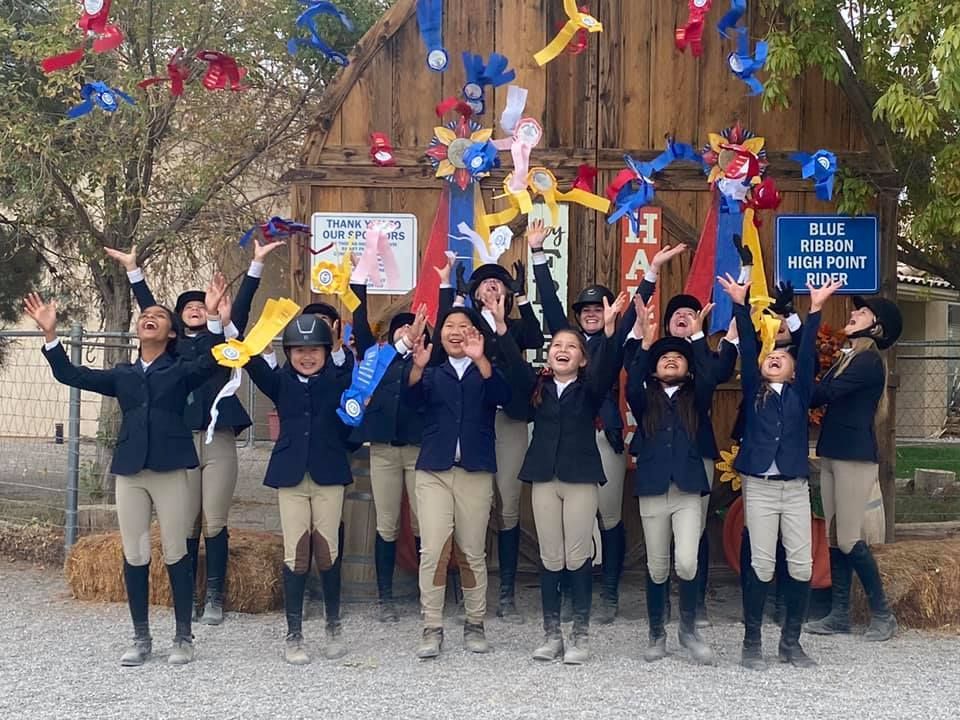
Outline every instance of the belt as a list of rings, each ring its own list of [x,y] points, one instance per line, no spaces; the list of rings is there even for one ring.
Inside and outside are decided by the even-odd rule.
[[[773,481],[788,481],[793,480],[798,478],[792,476],[788,476],[780,474],[774,475],[759,476],[763,479]]]

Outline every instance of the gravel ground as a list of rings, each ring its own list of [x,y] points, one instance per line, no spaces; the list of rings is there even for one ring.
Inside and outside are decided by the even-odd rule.
[[[304,626],[314,663],[304,668],[287,667],[280,658],[283,617],[230,615],[222,628],[197,627],[197,661],[181,669],[164,664],[172,633],[172,614],[167,608],[152,608],[156,656],[143,668],[120,668],[118,662],[129,632],[127,611],[124,605],[85,604],[71,600],[60,574],[23,564],[0,561],[0,717],[47,718],[296,718],[306,717],[381,718],[622,718],[956,718],[960,695],[955,676],[960,649],[960,637],[906,632],[887,644],[873,645],[854,638],[804,638],[805,648],[822,663],[817,670],[799,671],[776,665],[761,675],[738,668],[741,628],[735,621],[735,589],[721,590],[715,600],[715,626],[705,634],[721,656],[718,668],[694,667],[676,643],[676,625],[668,627],[670,658],[655,665],[645,664],[639,656],[646,631],[635,588],[624,589],[625,618],[592,632],[593,659],[584,667],[534,663],[528,655],[541,636],[536,621],[510,627],[491,617],[486,626],[495,651],[487,656],[467,656],[460,646],[460,629],[449,622],[444,653],[438,661],[420,662],[412,656],[419,629],[414,607],[409,604],[399,625],[382,625],[373,619],[370,605],[348,605],[344,620],[345,636],[353,642],[350,655],[334,663],[321,659],[322,623],[315,612]],[[524,588],[524,608],[531,619],[537,611],[535,591]],[[765,653],[775,654],[776,630],[768,626]]]

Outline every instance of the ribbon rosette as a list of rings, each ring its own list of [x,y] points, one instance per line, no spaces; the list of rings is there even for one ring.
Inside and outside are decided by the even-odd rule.
[[[247,69],[239,67],[235,58],[219,51],[201,50],[195,55],[198,59],[209,64],[201,82],[207,90],[212,91],[227,89],[234,91],[243,91],[250,88],[241,84],[247,73]]]
[[[515,70],[507,70],[510,61],[500,53],[491,53],[488,63],[484,64],[483,56],[464,51],[463,60],[467,81],[462,90],[463,94],[475,115],[482,115],[485,111],[485,88],[488,86],[496,88],[512,82],[516,76]]]
[[[137,87],[143,89],[159,83],[167,82],[171,82],[171,95],[177,97],[182,96],[184,89],[185,83],[188,78],[188,70],[183,60],[184,52],[180,47],[171,57],[167,65],[167,76],[159,76],[148,78],[138,83]]]
[[[832,199],[834,180],[838,167],[837,159],[834,153],[824,149],[820,149],[813,154],[800,152],[791,154],[790,158],[802,165],[802,178],[807,179],[814,178],[816,196],[819,200],[828,201]]]
[[[741,489],[742,482],[738,471],[733,467],[740,448],[737,444],[733,444],[729,451],[720,450],[721,459],[717,464],[717,469],[721,472],[720,483],[730,483],[732,491],[737,491]]]
[[[123,34],[119,27],[108,22],[109,13],[112,0],[82,0],[83,12],[76,25],[83,31],[85,37],[90,35],[95,36],[92,45],[93,52],[99,54],[108,52],[119,47],[123,41]],[[63,54],[44,59],[40,65],[45,74],[66,68],[81,61],[85,53],[85,48],[81,47]]]
[[[210,421],[206,430],[205,444],[211,444],[218,416],[218,404],[224,398],[233,395],[240,386],[241,378],[240,368],[246,365],[253,356],[261,354],[283,330],[289,322],[299,314],[300,308],[294,301],[284,298],[277,300],[272,298],[267,300],[260,318],[243,340],[232,338],[225,343],[215,346],[211,351],[218,364],[232,369],[231,377],[216,396],[210,412]]]
[[[381,167],[396,166],[396,161],[394,155],[394,149],[391,142],[385,133],[377,132],[373,132],[370,137],[371,146],[370,149],[370,154],[375,164]]]
[[[134,99],[125,93],[102,82],[92,82],[84,85],[80,92],[85,101],[67,111],[67,116],[72,119],[78,118],[92,112],[96,106],[107,112],[116,112],[119,108],[118,99],[130,105],[136,105]]]
[[[712,0],[688,0],[688,17],[684,26],[676,29],[675,34],[675,45],[682,53],[689,46],[694,57],[702,56],[702,37],[707,15],[712,7]]]
[[[360,300],[350,288],[352,243],[347,249],[339,266],[329,261],[318,262],[314,267],[312,272],[313,288],[314,292],[321,294],[330,294],[338,296],[351,313],[360,305]]]
[[[354,365],[351,386],[341,395],[341,405],[336,411],[339,418],[348,426],[355,427],[361,424],[367,403],[379,384],[397,353],[393,345],[388,344],[381,346],[374,345],[365,352],[362,361]]]
[[[442,33],[443,19],[443,0],[417,0],[416,12],[418,25],[421,36],[428,50],[426,61],[428,68],[435,72],[444,72],[447,68],[449,61],[449,56],[443,45]]]
[[[736,27],[737,37],[737,50],[728,56],[728,63],[732,73],[747,84],[750,91],[748,95],[755,96],[763,93],[764,85],[753,76],[764,67],[767,59],[768,45],[765,41],[757,41],[754,52],[750,53],[750,43],[747,27]]]
[[[500,160],[496,146],[490,140],[480,143],[474,143],[464,152],[463,161],[471,174],[475,179],[479,179],[488,175],[492,170],[500,167]]]
[[[575,0],[564,0],[563,6],[568,19],[562,28],[548,45],[534,55],[534,59],[541,67],[554,59],[567,49],[577,33],[582,30],[588,33],[603,32],[603,25],[593,16],[580,10],[577,6]]]
[[[343,67],[349,65],[349,60],[346,55],[335,50],[322,38],[316,24],[317,16],[323,14],[335,17],[347,31],[354,32],[354,26],[349,17],[333,3],[326,0],[300,0],[301,4],[309,6],[296,20],[296,26],[308,34],[308,38],[296,37],[288,40],[287,47],[289,54],[296,55],[300,47],[311,47],[317,50],[329,60]]]
[[[534,193],[543,197],[552,214],[552,224],[557,225],[559,221],[559,203],[563,202],[579,204],[602,213],[607,213],[610,208],[610,201],[591,192],[575,187],[566,192],[559,191],[557,179],[551,171],[543,167],[536,167],[531,170],[528,177],[528,185]]]

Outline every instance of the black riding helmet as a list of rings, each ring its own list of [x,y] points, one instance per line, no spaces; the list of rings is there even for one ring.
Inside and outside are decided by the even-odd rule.
[[[487,263],[476,268],[471,276],[468,289],[469,295],[474,307],[480,310],[484,307],[477,294],[480,285],[484,280],[495,279],[503,282],[506,292],[504,304],[506,316],[511,313],[513,305],[513,295],[510,286],[514,279],[505,268],[495,263]]]
[[[174,310],[175,314],[179,318],[188,303],[196,301],[203,303],[205,302],[206,295],[204,291],[198,290],[189,290],[180,294],[177,299]]]
[[[895,303],[884,298],[875,297],[867,298],[855,295],[852,299],[854,306],[858,309],[865,307],[869,308],[874,314],[876,318],[876,325],[880,326],[883,334],[878,337],[873,336],[870,332],[855,333],[849,337],[870,337],[874,339],[878,349],[884,350],[892,346],[902,334],[903,324],[901,311]]]
[[[329,350],[332,346],[333,342],[332,334],[329,326],[314,314],[302,314],[288,323],[283,332],[282,342],[285,353],[289,356],[289,349],[295,347],[325,347]]]
[[[665,336],[670,336],[670,332],[669,327],[671,318],[676,311],[680,309],[690,309],[699,313],[703,308],[702,303],[695,297],[688,294],[679,294],[672,297],[667,304],[663,319],[663,328]]]
[[[655,374],[658,361],[664,355],[670,352],[676,352],[682,355],[686,359],[688,367],[688,374],[693,374],[694,368],[694,362],[692,346],[686,339],[667,336],[661,338],[654,342],[649,351],[649,372],[651,376]]]
[[[604,297],[612,305],[616,300],[615,296],[611,290],[601,285],[595,284],[586,287],[579,293],[572,307],[574,311],[575,315],[579,315],[580,311],[587,305],[597,304],[602,306]]]

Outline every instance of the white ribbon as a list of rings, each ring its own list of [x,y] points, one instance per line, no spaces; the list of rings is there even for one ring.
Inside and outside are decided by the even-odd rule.
[[[503,238],[498,238],[498,242],[491,243],[492,249],[491,250],[480,236],[464,222],[461,222],[456,228],[463,236],[451,236],[455,239],[466,239],[470,241],[483,264],[496,264],[501,256],[509,247],[509,241],[504,247]],[[505,230],[512,241],[512,235],[506,227],[502,227],[493,232]]]
[[[506,105],[500,117],[500,126],[507,135],[512,136],[516,127],[523,115],[528,95],[528,90],[519,86],[509,85],[507,92],[507,96]]]
[[[214,400],[210,413],[210,422],[206,429],[205,444],[210,445],[212,442],[219,413],[218,406],[220,401],[225,398],[234,395],[241,385],[242,375],[240,368],[233,368],[231,372],[231,376],[229,380],[221,389]]]

